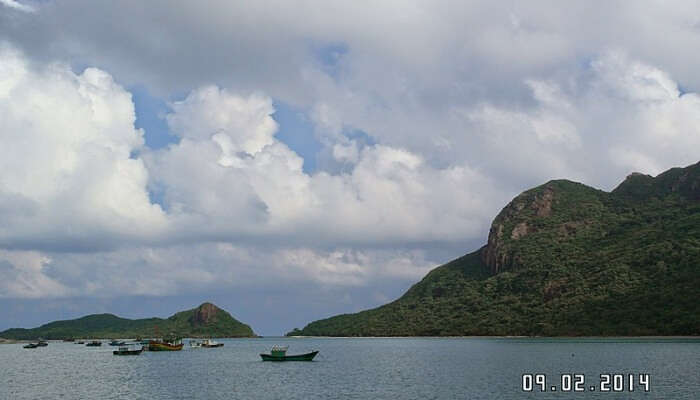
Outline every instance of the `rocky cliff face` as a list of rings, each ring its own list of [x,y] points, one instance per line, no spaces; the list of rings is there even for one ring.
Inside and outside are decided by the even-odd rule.
[[[594,242],[606,236],[611,228],[654,202],[675,200],[696,202],[700,200],[700,162],[684,168],[673,168],[655,177],[632,172],[616,189],[609,193],[598,190],[567,180],[555,180],[522,193],[511,201],[495,218],[490,229],[487,244],[481,251],[482,260],[493,274],[522,266],[525,262],[523,255],[535,247],[541,247],[545,243],[559,243],[573,240],[584,235]]]
[[[509,250],[509,243],[523,238],[537,229],[532,223],[532,219],[549,217],[552,213],[552,206],[554,201],[556,182],[552,181],[537,189],[525,192],[515,198],[502,210],[494,220],[490,229],[487,244],[482,250],[482,259],[494,274],[516,265],[517,260]]]
[[[222,310],[217,307],[211,303],[204,303],[195,309],[193,314],[191,318],[191,324],[194,326],[203,326],[208,325],[216,321],[218,315]]]

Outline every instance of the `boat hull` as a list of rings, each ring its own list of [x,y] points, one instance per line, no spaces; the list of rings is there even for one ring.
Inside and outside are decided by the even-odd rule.
[[[178,344],[176,345],[167,343],[157,342],[150,342],[148,346],[148,350],[151,351],[178,351],[182,350],[183,346],[183,344]]]
[[[224,345],[224,343],[219,343],[215,344],[202,344],[201,347],[208,348],[212,348],[223,347]]]
[[[318,354],[318,351],[314,351],[309,353],[297,355],[273,356],[269,354],[260,354],[263,361],[278,361],[276,362],[285,361],[312,361],[314,357]]]
[[[113,353],[115,355],[138,355],[142,353],[143,349],[142,347],[141,349],[137,350],[125,350],[127,351],[119,350],[114,350]]]

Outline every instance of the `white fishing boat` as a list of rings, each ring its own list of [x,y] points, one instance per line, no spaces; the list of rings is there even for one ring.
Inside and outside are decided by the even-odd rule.
[[[225,344],[221,343],[215,341],[211,339],[204,339],[201,345],[203,347],[208,348],[223,347],[224,345]]]

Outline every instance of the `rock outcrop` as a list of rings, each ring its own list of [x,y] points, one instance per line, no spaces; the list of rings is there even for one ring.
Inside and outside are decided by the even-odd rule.
[[[510,251],[509,242],[518,240],[536,231],[536,226],[529,221],[536,218],[546,218],[552,215],[552,208],[555,198],[555,188],[559,184],[556,180],[539,187],[525,192],[513,199],[495,218],[490,229],[487,244],[482,250],[482,258],[484,262],[491,270],[493,274],[515,266],[513,255]]]
[[[191,318],[191,322],[193,326],[203,326],[208,325],[216,321],[217,315],[222,310],[217,307],[214,304],[206,302],[208,303],[204,303],[194,310],[193,314]]]

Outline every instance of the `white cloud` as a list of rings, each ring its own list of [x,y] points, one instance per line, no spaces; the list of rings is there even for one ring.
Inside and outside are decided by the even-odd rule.
[[[0,211],[7,208],[6,214],[11,215],[10,223],[0,227],[0,242],[10,246],[31,246],[43,240],[59,247],[65,242],[85,242],[86,247],[123,237],[146,237],[162,229],[166,218],[159,207],[150,203],[146,187],[148,174],[141,160],[131,158],[131,152],[143,146],[142,132],[134,128],[134,110],[130,94],[114,82],[108,73],[90,67],[77,76],[65,64],[53,64],[43,67],[31,67],[21,54],[3,44],[0,48],[0,113],[0,142],[7,144],[0,147]]]
[[[677,85],[666,72],[652,66],[643,63],[630,60],[622,51],[610,51],[603,57],[592,62],[592,67],[598,78],[599,89],[604,91],[613,96],[620,96],[633,102],[642,102],[665,101],[679,97],[680,92]]]
[[[24,4],[21,3],[15,0],[0,0],[0,5],[1,5],[21,11],[26,12],[33,12],[35,11],[34,7]]]
[[[258,92],[246,96],[213,85],[195,89],[185,99],[173,103],[166,120],[181,141],[156,151],[143,147],[142,132],[134,128],[134,108],[130,95],[105,72],[91,67],[76,75],[64,64],[37,65],[6,45],[0,65],[0,111],[7,117],[0,121],[0,136],[9,146],[0,147],[0,213],[7,222],[0,230],[4,246],[25,247],[48,253],[63,280],[55,281],[71,293],[173,294],[186,289],[185,282],[196,287],[237,283],[236,273],[243,273],[251,283],[273,271],[292,280],[291,272],[328,285],[366,285],[369,280],[391,275],[414,280],[432,264],[427,256],[404,256],[412,251],[425,251],[426,243],[470,242],[483,237],[492,218],[513,192],[525,188],[498,177],[517,176],[516,182],[540,183],[553,176],[617,184],[616,175],[640,168],[646,173],[693,161],[692,149],[699,147],[700,98],[693,93],[682,94],[669,74],[617,52],[608,52],[592,61],[590,70],[572,80],[526,78],[532,103],[528,108],[482,102],[471,106],[454,106],[442,112],[450,129],[437,133],[426,131],[423,136],[451,150],[463,147],[461,158],[435,159],[433,149],[425,152],[393,144],[364,144],[345,135],[344,128],[333,128],[337,117],[318,120],[320,128],[334,132],[323,140],[343,167],[338,171],[303,172],[303,159],[275,137],[277,130],[271,98]],[[84,252],[114,268],[125,265],[145,280],[128,277],[105,280],[87,270],[87,258],[57,256],[55,250]],[[165,210],[150,201],[147,187],[161,198]],[[202,256],[210,242],[218,243],[212,259]],[[183,255],[200,245],[194,253],[212,265]],[[167,274],[171,279],[159,280],[154,276]],[[325,115],[339,115],[323,107]],[[125,248],[105,253],[103,248]],[[74,268],[63,260],[75,260]],[[225,268],[210,266],[222,262]]]
[[[477,133],[469,140],[487,155],[500,154],[504,157],[493,158],[485,169],[497,174],[519,174],[521,180],[542,181],[557,177],[569,178],[610,189],[618,184],[625,175],[633,171],[656,174],[675,166],[683,166],[697,162],[698,155],[693,149],[700,148],[700,97],[694,93],[680,94],[677,83],[664,71],[633,59],[621,51],[608,51],[591,61],[591,69],[582,76],[574,76],[563,82],[527,79],[535,105],[525,109],[501,107],[486,103],[476,107],[454,110],[456,114]]]
[[[55,253],[47,254],[34,251],[0,251],[0,269],[4,277],[0,287],[0,297],[39,298],[43,297],[88,296],[104,297],[125,296],[165,296],[233,288],[257,287],[262,288],[296,284],[302,285],[311,284],[327,287],[343,287],[376,286],[380,283],[390,281],[411,282],[417,280],[435,266],[434,262],[427,260],[424,252],[404,249],[384,250],[363,250],[347,248],[320,250],[307,247],[273,247],[250,245],[241,246],[228,243],[204,243],[153,248],[147,247],[134,247],[106,252],[80,253]]]
[[[459,240],[472,237],[485,230],[489,219],[483,212],[495,190],[480,173],[464,165],[438,169],[430,166],[418,155],[403,149],[380,145],[365,146],[360,152],[354,141],[345,140],[333,145],[336,158],[349,163],[349,170],[335,174],[321,172],[310,175],[302,171],[303,159],[274,137],[276,126],[271,117],[270,99],[256,95],[244,97],[213,87],[193,91],[184,101],[176,104],[167,121],[183,139],[179,144],[145,155],[153,186],[161,189],[166,207],[181,232],[188,232],[192,241],[201,236],[218,238],[271,237],[303,244],[332,245],[347,243],[399,243],[403,241]]]
[[[303,159],[274,137],[277,130],[271,98],[261,94],[241,95],[210,85],[193,91],[183,100],[174,103],[166,121],[181,141],[155,152],[143,147],[143,132],[134,128],[134,107],[130,96],[108,73],[91,67],[76,75],[65,63],[43,66],[28,60],[9,46],[2,48],[0,90],[0,136],[9,146],[0,147],[0,212],[6,223],[0,230],[3,246],[33,248],[23,254],[4,251],[6,278],[4,297],[155,295],[171,295],[197,289],[264,283],[271,273],[287,282],[305,280],[331,286],[365,286],[389,279],[415,280],[436,264],[422,251],[404,243],[469,240],[486,230],[490,217],[482,211],[493,207],[494,189],[479,172],[464,165],[435,168],[413,151],[379,144],[361,146],[339,134],[339,156],[349,167],[342,172],[306,174],[302,169]],[[147,187],[162,197],[165,210],[150,201]]]
[[[56,297],[64,296],[70,294],[70,289],[60,283],[54,278],[46,274],[46,266],[50,264],[52,259],[38,252],[32,251],[8,251],[0,249],[0,268],[3,278],[0,282],[0,298],[14,297],[15,298],[33,298]]]
[[[271,98],[258,94],[254,94],[247,98],[231,95],[226,91],[214,86],[207,86],[193,91],[182,101],[176,102],[171,105],[174,112],[167,116],[168,124],[172,132],[184,138],[191,139],[210,139],[217,135],[221,138],[226,138],[225,148],[223,148],[224,142],[219,143],[227,156],[234,156],[238,151],[253,155],[262,150],[265,146],[273,143],[273,136],[277,129],[277,125],[270,115],[273,111]]]

